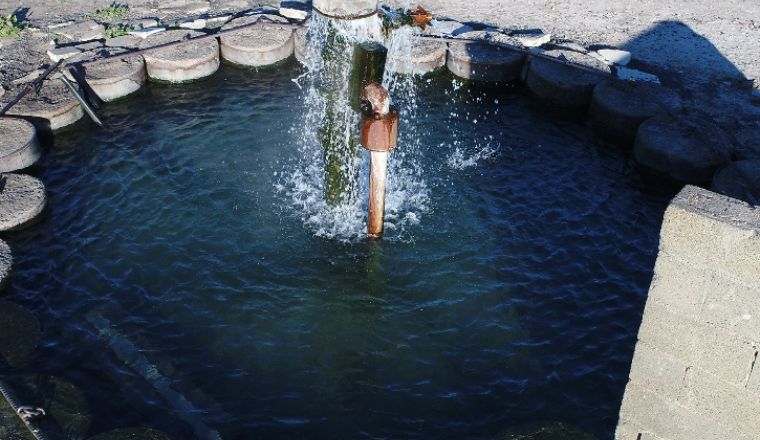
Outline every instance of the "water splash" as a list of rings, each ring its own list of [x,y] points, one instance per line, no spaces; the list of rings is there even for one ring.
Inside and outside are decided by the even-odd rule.
[[[349,105],[348,81],[353,45],[365,41],[377,41],[385,44],[391,54],[395,51],[411,50],[411,28],[391,33],[387,38],[383,36],[380,19],[375,16],[364,19],[344,21],[333,20],[314,14],[307,36],[306,73],[295,80],[304,89],[304,122],[291,128],[291,132],[298,141],[300,155],[285,166],[276,187],[289,213],[300,216],[305,227],[316,236],[348,242],[360,241],[366,237],[368,154],[361,149],[354,155],[351,148],[346,149],[352,156],[339,158],[342,173],[358,176],[357,183],[346,188],[350,193],[340,204],[326,202],[325,162],[330,160],[324,153],[319,131],[326,114],[337,121],[336,126],[346,128],[337,135],[346,146],[358,142],[359,115]],[[413,78],[385,74],[384,82],[402,116],[402,127],[398,150],[393,153],[389,162],[385,220],[386,238],[407,240],[413,238],[413,229],[429,209],[429,189],[423,177],[419,157],[419,140],[404,132],[403,125],[411,125],[416,117],[416,94]]]

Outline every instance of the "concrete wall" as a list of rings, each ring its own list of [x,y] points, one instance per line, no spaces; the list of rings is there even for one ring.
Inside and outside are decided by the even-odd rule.
[[[639,334],[628,383],[623,400],[616,435],[618,440],[705,440],[760,439],[760,361],[757,356],[760,345],[760,207],[753,208],[742,202],[688,185],[672,202],[666,211],[661,233],[660,248]]]

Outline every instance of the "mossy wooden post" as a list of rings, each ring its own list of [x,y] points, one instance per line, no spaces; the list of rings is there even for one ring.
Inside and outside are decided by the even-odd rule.
[[[351,102],[351,106],[356,112],[360,112],[361,96],[363,91],[366,86],[372,83],[376,83],[381,84],[384,74],[387,57],[387,49],[382,44],[370,41],[357,44],[354,48],[352,60],[352,68],[349,86],[349,98]]]
[[[381,82],[384,70],[387,51],[381,44],[371,42],[356,44],[352,52],[347,37],[334,28],[330,28],[322,54],[324,62],[323,80],[321,86],[322,94],[325,100],[325,112],[320,129],[320,138],[324,151],[325,181],[325,199],[328,204],[333,206],[352,202],[356,196],[358,183],[358,171],[354,165],[358,152],[358,134],[360,98],[362,87],[371,82]],[[347,97],[342,94],[347,78],[349,83]]]

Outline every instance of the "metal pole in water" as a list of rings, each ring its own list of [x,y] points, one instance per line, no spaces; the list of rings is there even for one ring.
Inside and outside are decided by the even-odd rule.
[[[384,216],[388,158],[389,152],[370,152],[370,153],[369,197],[368,210],[368,235],[372,237],[378,237],[382,235],[384,227]]]
[[[373,83],[364,88],[362,96],[364,115],[362,119],[361,136],[361,143],[370,153],[369,197],[368,204],[368,236],[378,238],[383,234],[387,175],[387,168],[389,152],[396,148],[398,135],[399,113],[390,108],[390,98],[387,90],[377,83]]]
[[[60,78],[63,83],[67,86],[77,99],[82,107],[86,113],[98,126],[103,127],[103,124],[92,109],[90,107],[86,100],[81,96],[76,88],[65,76],[61,76]]]

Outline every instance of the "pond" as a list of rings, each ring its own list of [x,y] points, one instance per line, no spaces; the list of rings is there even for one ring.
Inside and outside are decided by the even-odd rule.
[[[319,180],[310,173],[318,163],[319,148],[303,143],[308,131],[303,92],[293,80],[303,72],[294,64],[252,72],[225,66],[209,80],[180,86],[150,84],[136,95],[101,108],[106,130],[85,123],[58,134],[37,171],[49,189],[49,211],[36,227],[7,237],[15,256],[15,278],[5,297],[30,308],[42,322],[44,344],[25,369],[7,372],[11,385],[31,373],[55,376],[75,385],[86,397],[92,418],[89,435],[119,427],[151,426],[176,438],[277,439],[365,438],[510,438],[508,433],[560,423],[599,438],[612,437],[656,255],[661,217],[672,193],[644,179],[624,152],[598,145],[582,122],[548,116],[517,88],[480,88],[454,81],[446,74],[415,82],[416,99],[396,95],[403,113],[399,150],[391,154],[387,232],[382,241],[363,238],[365,200],[345,214],[319,204]],[[366,151],[360,179],[366,187]]]

